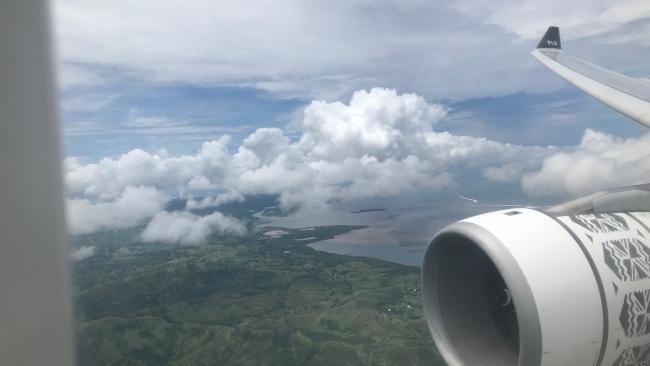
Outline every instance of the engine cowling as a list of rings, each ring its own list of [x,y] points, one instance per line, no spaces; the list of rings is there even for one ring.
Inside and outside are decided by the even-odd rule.
[[[423,306],[429,329],[441,355],[449,365],[486,366],[531,366],[650,365],[650,211],[650,186],[635,186],[614,191],[598,193],[545,211],[527,208],[511,209],[476,216],[450,225],[435,235],[426,250],[422,268]]]

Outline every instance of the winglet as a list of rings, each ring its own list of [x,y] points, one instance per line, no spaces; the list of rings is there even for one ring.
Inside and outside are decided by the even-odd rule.
[[[539,43],[537,47],[538,49],[541,48],[561,49],[561,45],[560,34],[559,28],[555,26],[550,26]]]

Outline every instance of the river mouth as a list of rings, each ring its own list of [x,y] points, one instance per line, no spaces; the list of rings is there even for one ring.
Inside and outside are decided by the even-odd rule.
[[[417,199],[392,201],[384,199],[369,200],[362,205],[341,205],[328,210],[302,211],[281,217],[264,217],[270,226],[277,227],[298,228],[339,225],[358,225],[367,227],[342,234],[330,239],[308,243],[310,247],[317,250],[337,254],[373,258],[406,265],[421,267],[421,262],[426,246],[436,232],[454,222],[468,217],[495,210],[502,209],[502,205],[485,205],[467,197],[461,198],[454,194],[443,198],[418,201]]]
[[[368,257],[411,266],[420,266],[423,254],[424,247],[412,247],[402,246],[397,242],[389,237],[382,237],[381,235],[391,229],[384,226],[370,227],[355,230],[329,239],[311,243],[308,246],[314,249],[330,253],[352,256]]]

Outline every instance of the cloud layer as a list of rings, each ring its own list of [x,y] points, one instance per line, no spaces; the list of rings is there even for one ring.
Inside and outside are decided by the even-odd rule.
[[[481,174],[486,181],[521,184],[522,190],[532,196],[561,196],[582,194],[599,189],[643,182],[650,172],[650,134],[634,139],[625,140],[588,129],[579,146],[559,148],[510,145],[486,139],[435,131],[445,122],[447,107],[430,103],[416,94],[400,94],[391,89],[375,88],[355,92],[348,103],[315,101],[305,109],[297,137],[290,138],[279,128],[261,128],[251,133],[236,150],[229,147],[229,136],[205,142],[195,154],[171,156],[165,150],[151,153],[136,148],[114,159],[105,158],[96,163],[83,164],[76,158],[65,159],[70,229],[76,234],[147,224],[141,238],[145,241],[158,241],[187,244],[202,242],[214,230],[231,233],[243,233],[243,224],[218,212],[202,217],[187,212],[164,212],[164,206],[172,196],[187,197],[187,210],[215,207],[227,202],[243,200],[246,195],[270,194],[277,195],[283,208],[322,208],[336,201],[397,194],[419,190],[439,190],[463,185],[455,179],[458,174]]]
[[[55,4],[63,71],[64,85],[71,87],[83,85],[107,85],[120,80],[138,78],[154,83],[187,83],[200,85],[250,87],[286,97],[335,99],[358,89],[381,85],[414,91],[429,98],[462,98],[504,95],[516,92],[544,90],[559,85],[545,77],[527,53],[550,23],[562,26],[568,39],[578,39],[613,31],[622,26],[647,19],[650,15],[645,0],[531,1],[491,1],[473,0],[453,1],[355,1],[303,2],[294,0],[219,2],[188,0],[181,5],[176,1],[141,0],[136,4],[127,0],[92,2],[80,0],[57,0]],[[624,50],[631,62],[645,61],[631,46]],[[151,9],[156,9],[156,16],[151,18]]]
[[[542,160],[548,149],[510,145],[484,139],[435,131],[433,127],[446,116],[446,108],[442,105],[429,103],[423,98],[414,94],[398,94],[395,90],[375,88],[369,91],[362,90],[354,93],[349,103],[314,101],[305,109],[299,136],[292,141],[280,128],[260,128],[249,135],[235,151],[230,151],[228,136],[206,142],[195,155],[171,156],[164,151],[149,153],[138,149],[127,152],[116,159],[106,158],[96,163],[82,164],[75,158],[66,159],[66,180],[75,232],[82,233],[107,226],[121,227],[122,222],[141,222],[142,218],[153,216],[162,206],[165,197],[160,191],[187,197],[197,194],[217,193],[199,201],[190,200],[187,208],[203,208],[234,200],[242,200],[244,195],[263,194],[279,195],[283,207],[321,207],[333,201],[394,194],[416,189],[440,189],[454,184],[453,171],[457,169],[487,169],[503,161],[517,164],[522,169]],[[138,210],[127,208],[127,198],[136,198]],[[102,214],[79,214],[83,211],[110,214],[108,220],[98,219]]]
[[[650,18],[650,8],[644,0],[593,0],[574,2],[569,2],[562,0],[549,0],[543,1],[529,0],[484,1],[480,0],[454,1],[453,7],[485,23],[502,27],[524,39],[536,40],[540,37],[540,30],[552,25],[560,25],[566,35],[565,39],[574,39],[591,36],[607,32],[627,23]]]

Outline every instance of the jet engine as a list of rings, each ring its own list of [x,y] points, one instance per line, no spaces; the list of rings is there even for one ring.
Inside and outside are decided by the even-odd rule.
[[[650,365],[650,185],[641,185],[596,193],[546,210],[527,208],[509,209],[475,216],[450,225],[436,234],[427,247],[422,267],[423,305],[428,327],[441,355],[449,366],[599,366]]]

